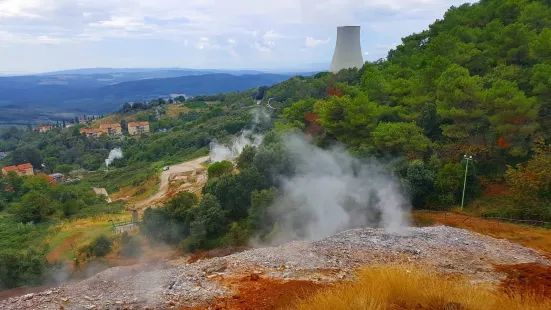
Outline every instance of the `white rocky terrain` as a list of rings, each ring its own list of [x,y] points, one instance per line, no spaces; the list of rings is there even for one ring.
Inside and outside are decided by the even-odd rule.
[[[379,229],[358,229],[346,231],[314,242],[291,242],[278,247],[258,248],[223,257],[202,260],[192,264],[183,263],[156,267],[146,266],[120,267],[109,269],[89,279],[35,294],[29,294],[0,302],[0,309],[163,309],[197,305],[224,296],[230,296],[234,293],[231,288],[224,286],[224,279],[254,274],[269,278],[320,281],[333,281],[350,279],[357,268],[374,264],[399,263],[419,264],[442,272],[464,274],[473,281],[490,282],[496,281],[504,276],[494,272],[493,266],[504,264],[535,263],[550,264],[535,251],[519,245],[485,236],[465,230],[441,226],[420,228],[408,228],[399,234],[391,234]]]

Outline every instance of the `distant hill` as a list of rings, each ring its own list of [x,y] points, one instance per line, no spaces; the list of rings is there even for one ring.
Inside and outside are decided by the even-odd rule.
[[[272,85],[288,79],[292,75],[274,74],[253,74],[235,75],[224,73],[199,73],[195,71],[165,70],[122,73],[67,74],[24,76],[0,77],[0,123],[19,123],[38,119],[43,120],[45,116],[53,120],[56,119],[55,115],[70,113],[104,114],[116,110],[125,102],[147,100],[159,97],[167,98],[172,94],[185,94],[189,96],[214,94],[227,92],[240,91],[264,85]]]
[[[124,74],[128,75],[135,74],[170,74],[168,75],[180,74],[178,76],[199,74],[218,73],[226,73],[235,75],[256,74],[260,74],[269,71],[245,70],[230,70],[208,69],[175,68],[85,68],[81,69],[75,69],[65,70],[35,74],[40,76],[65,75],[85,75],[108,74]]]

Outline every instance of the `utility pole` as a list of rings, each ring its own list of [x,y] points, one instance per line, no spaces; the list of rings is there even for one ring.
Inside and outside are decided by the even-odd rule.
[[[473,160],[473,156],[466,157],[468,156],[466,155],[464,155],[464,160],[466,160],[466,166],[464,179],[464,183],[462,196],[461,207],[461,211],[463,211],[464,205],[465,196],[466,186],[467,177],[468,171],[469,161],[471,161]]]

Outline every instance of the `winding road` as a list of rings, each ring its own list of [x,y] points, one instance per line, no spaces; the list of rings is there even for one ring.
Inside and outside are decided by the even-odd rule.
[[[170,178],[172,175],[181,173],[190,172],[198,169],[203,168],[202,163],[206,162],[209,158],[209,156],[204,156],[196,159],[175,165],[169,166],[169,170],[163,171],[160,176],[160,181],[159,190],[155,194],[144,200],[138,202],[133,205],[132,208],[137,209],[143,209],[152,205],[164,199],[168,193],[169,188]],[[206,177],[205,180],[201,180],[206,183]]]

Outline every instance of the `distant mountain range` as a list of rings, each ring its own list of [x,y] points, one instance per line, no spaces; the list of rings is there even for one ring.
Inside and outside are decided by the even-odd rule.
[[[33,121],[56,120],[72,114],[105,114],[119,109],[125,102],[148,100],[159,97],[167,98],[172,94],[183,94],[191,96],[241,91],[265,85],[269,86],[285,80],[296,74],[272,74],[249,70],[240,71],[224,70],[169,69],[121,69],[97,68],[95,69],[78,69],[22,76],[0,76],[0,123],[23,123]],[[310,75],[315,72],[307,72],[300,75]]]

